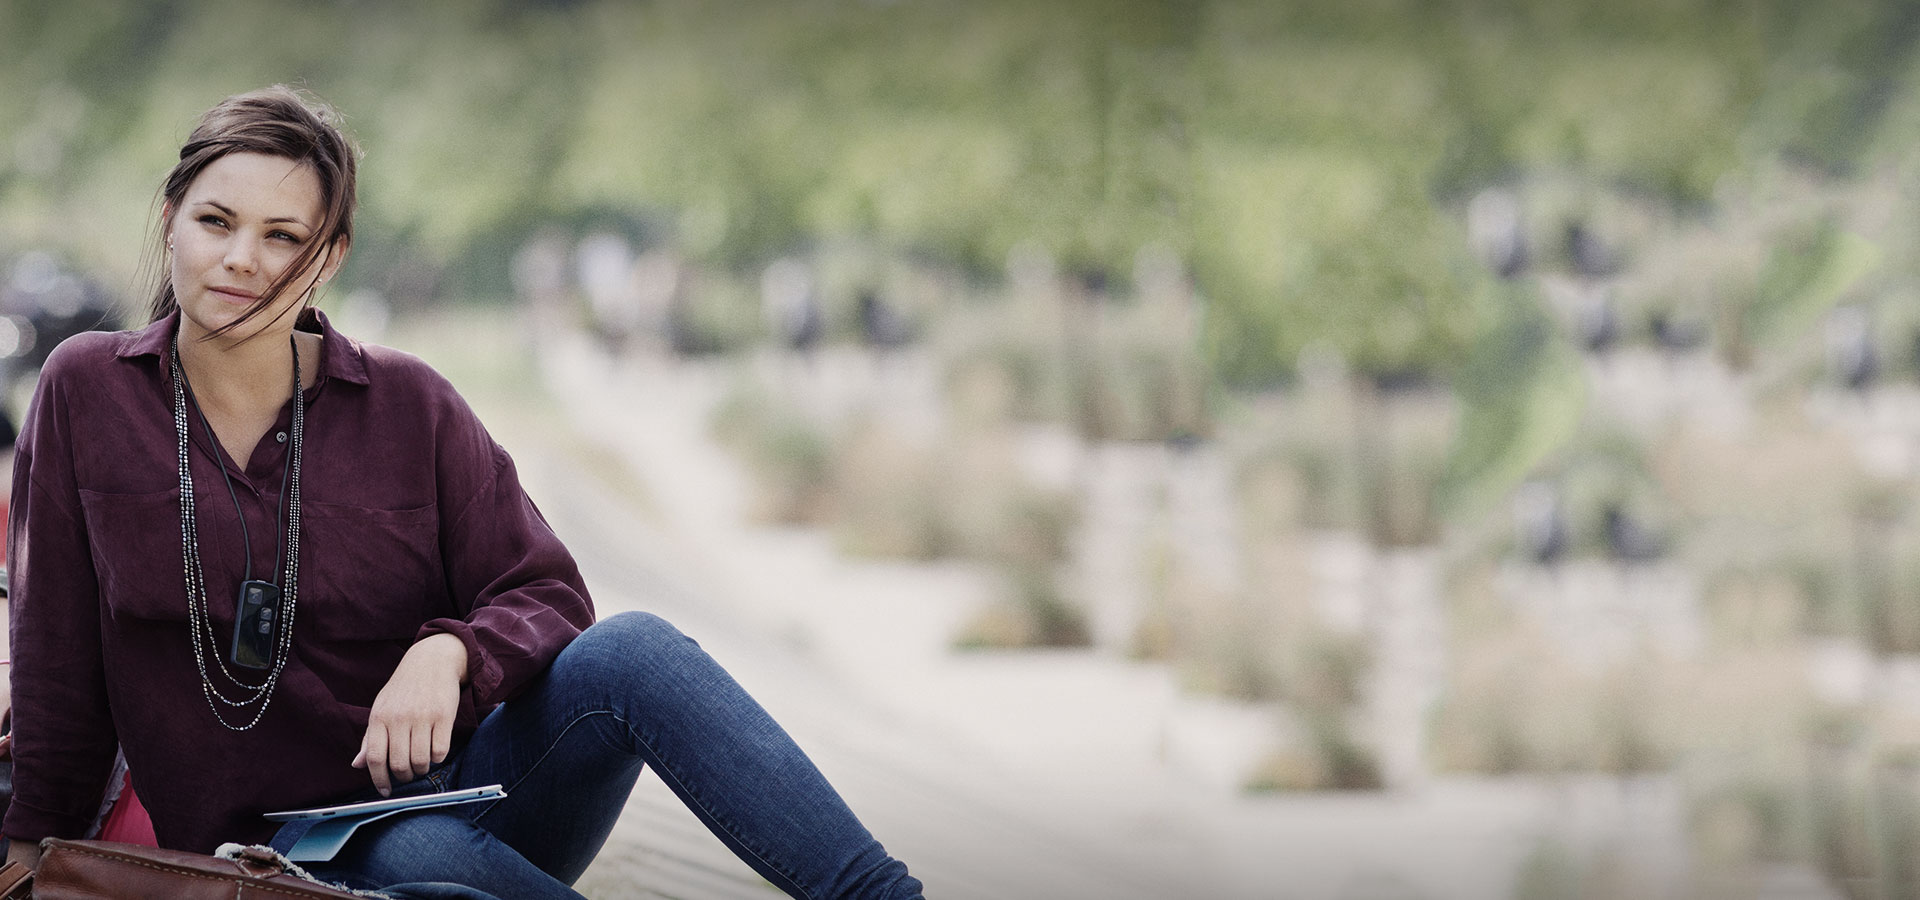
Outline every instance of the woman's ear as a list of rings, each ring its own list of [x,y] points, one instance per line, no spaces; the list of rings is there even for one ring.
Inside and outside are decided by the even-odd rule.
[[[343,237],[335,240],[327,252],[320,273],[320,281],[324,283],[332,278],[344,262],[350,249],[350,242]]]

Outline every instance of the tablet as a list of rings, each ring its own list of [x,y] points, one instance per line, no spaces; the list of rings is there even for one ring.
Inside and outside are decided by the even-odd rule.
[[[264,815],[267,820],[281,822],[357,816],[505,798],[507,795],[501,784],[481,787],[376,800],[358,803],[268,813]]]

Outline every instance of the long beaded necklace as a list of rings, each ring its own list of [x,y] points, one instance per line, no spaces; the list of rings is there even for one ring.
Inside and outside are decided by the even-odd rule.
[[[293,346],[292,421],[289,454],[283,492],[286,525],[281,618],[267,678],[258,685],[248,684],[235,677],[221,657],[211,624],[205,581],[198,548],[194,492],[189,463],[188,385],[179,361],[178,335],[176,330],[171,347],[178,472],[180,483],[181,530],[191,643],[204,694],[216,719],[230,731],[246,731],[257,725],[265,713],[290,653],[296,608],[300,523],[300,471],[304,430],[304,401],[297,343]],[[209,654],[223,677],[244,693],[241,700],[232,699],[216,687],[205,663]],[[259,704],[252,717],[244,726],[231,723],[216,703],[239,709]]]

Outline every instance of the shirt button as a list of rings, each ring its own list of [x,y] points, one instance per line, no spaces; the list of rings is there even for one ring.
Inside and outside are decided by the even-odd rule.
[[[287,439],[287,433],[283,431],[281,432],[277,432],[275,438],[277,442],[284,443]]]

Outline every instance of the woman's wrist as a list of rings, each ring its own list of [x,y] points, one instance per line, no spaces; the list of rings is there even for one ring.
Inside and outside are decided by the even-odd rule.
[[[13,862],[17,861],[31,868],[36,868],[41,854],[38,842],[9,838],[5,861]]]
[[[425,654],[431,659],[444,666],[456,679],[458,683],[465,684],[468,680],[468,654],[465,644],[455,635],[444,633],[437,633],[421,639],[409,653]]]

